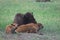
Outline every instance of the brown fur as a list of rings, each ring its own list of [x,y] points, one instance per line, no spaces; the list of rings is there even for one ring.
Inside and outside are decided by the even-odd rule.
[[[38,27],[38,31],[44,28],[44,27],[41,23],[37,23]]]
[[[16,33],[14,32],[18,33],[23,32],[32,33],[36,33],[41,29],[43,28],[42,24],[40,23],[37,24],[31,23],[24,25],[18,26],[18,28],[16,23],[12,23],[14,24],[7,25],[6,28],[6,33]]]
[[[28,24],[19,26],[19,27],[14,31],[18,33],[23,32],[32,33],[36,33],[39,28],[37,24],[31,23]]]
[[[18,24],[15,23],[7,25],[5,31],[6,29],[6,33],[13,33],[11,32],[13,28],[14,29],[18,26],[16,25]]]

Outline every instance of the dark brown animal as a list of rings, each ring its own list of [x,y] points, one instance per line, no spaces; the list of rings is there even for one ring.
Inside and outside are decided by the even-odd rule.
[[[21,33],[21,32],[25,33],[23,32],[32,33],[37,33],[38,31],[38,29],[39,31],[41,27],[42,29],[42,25],[38,24],[30,23],[28,24],[19,26],[15,31],[17,33]]]
[[[37,23],[33,15],[33,13],[27,12],[24,16],[24,24],[35,23]]]
[[[17,25],[19,26],[21,25],[24,24],[24,18],[23,20],[24,15],[20,13],[17,13],[15,16],[13,23],[19,24]]]
[[[32,23],[29,24],[23,25],[22,25],[18,27],[15,31],[15,32],[19,33],[24,32],[31,33],[35,33],[37,30],[37,25],[36,25]],[[36,26],[36,27],[35,28],[35,26]]]

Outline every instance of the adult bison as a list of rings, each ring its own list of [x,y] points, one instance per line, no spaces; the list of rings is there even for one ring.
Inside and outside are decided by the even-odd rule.
[[[13,23],[19,24],[17,25],[19,26],[21,25],[24,24],[24,17],[23,19],[24,15],[20,13],[17,13],[15,16]]]
[[[33,13],[27,12],[24,16],[24,24],[33,23],[37,23],[33,15]]]

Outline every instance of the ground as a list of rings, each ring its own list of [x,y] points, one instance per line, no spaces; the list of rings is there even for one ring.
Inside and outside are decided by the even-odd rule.
[[[51,40],[60,40],[59,36],[60,37],[60,0],[51,0],[51,2],[47,2],[45,3],[45,2],[36,2],[31,0],[0,0],[0,31],[2,31],[0,32],[0,40],[3,40],[5,38],[2,35],[5,35],[3,34],[1,35],[1,32],[3,32],[4,33],[4,30],[5,30],[6,25],[11,24],[13,22],[13,19],[16,13],[19,13],[20,12],[23,13],[23,14],[26,13],[28,10],[29,12],[33,12],[33,14],[37,22],[39,22],[42,23],[44,26],[43,30],[41,30],[43,34],[44,33],[45,36],[40,36],[39,38],[43,40],[48,40],[49,39],[50,40],[51,37]],[[34,39],[32,38],[32,40],[34,40],[35,38]],[[37,34],[34,35],[37,36]],[[40,38],[40,37],[42,37],[42,38]],[[53,38],[55,38],[53,39]],[[15,40],[13,39],[13,40]],[[17,37],[17,36],[16,37]],[[45,37],[46,36],[46,37]],[[37,38],[37,37],[36,37]],[[43,39],[42,38],[43,38]],[[36,40],[37,40],[37,39]],[[39,40],[39,39],[38,40]]]
[[[26,33],[23,33],[19,34],[8,34],[7,36],[7,34],[0,36],[0,39],[3,40],[60,40],[60,35],[58,34],[53,34],[55,35],[50,34],[38,35],[39,34],[28,33],[30,34]]]

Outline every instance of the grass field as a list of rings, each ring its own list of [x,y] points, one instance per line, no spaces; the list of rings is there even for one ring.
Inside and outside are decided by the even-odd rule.
[[[45,34],[50,34],[55,35],[53,34],[58,35],[60,35],[60,0],[51,0],[51,2],[36,2],[33,0],[34,1],[30,0],[0,0],[0,30],[3,31],[5,30],[6,25],[11,24],[13,21],[14,17],[16,13],[23,13],[23,14],[27,12],[33,12],[33,14],[37,22],[42,23],[44,25],[44,29],[42,30],[41,31]],[[1,38],[0,37],[0,39],[1,39]]]

